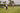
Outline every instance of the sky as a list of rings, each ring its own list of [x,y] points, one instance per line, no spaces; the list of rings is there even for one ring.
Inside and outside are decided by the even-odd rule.
[[[6,1],[6,4],[9,4],[10,1],[6,0],[0,0],[2,5],[3,4],[5,3],[2,2]]]
[[[15,4],[20,4],[20,0],[14,0]]]
[[[15,4],[20,4],[20,0],[12,0],[10,1],[14,1]]]
[[[15,4],[20,4],[20,0],[12,0],[10,1],[14,1]],[[8,4],[11,2],[7,0],[0,0],[0,1],[4,2],[2,1],[6,1],[7,5]],[[1,4],[3,4],[2,2]]]

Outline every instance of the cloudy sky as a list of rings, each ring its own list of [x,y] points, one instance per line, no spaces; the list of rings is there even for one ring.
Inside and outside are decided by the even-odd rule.
[[[20,0],[14,0],[15,4],[20,4]]]
[[[20,4],[20,0],[11,0],[15,2],[15,4]]]
[[[10,0],[13,1],[16,3],[14,4],[20,4],[20,0]],[[7,5],[9,2],[8,0],[0,0],[0,1],[4,2],[2,1],[6,1]]]
[[[9,4],[9,1],[7,0],[0,0],[2,3],[0,4],[3,4],[3,1],[6,1],[6,4]]]

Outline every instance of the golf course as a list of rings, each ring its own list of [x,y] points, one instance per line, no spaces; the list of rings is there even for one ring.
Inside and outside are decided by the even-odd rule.
[[[20,13],[20,6],[15,6],[14,8],[12,7],[8,7],[7,11],[6,12],[6,7],[2,8],[0,8],[0,13]]]

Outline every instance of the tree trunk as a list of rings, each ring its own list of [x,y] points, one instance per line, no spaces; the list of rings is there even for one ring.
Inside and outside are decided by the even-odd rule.
[[[11,0],[10,1],[10,7],[12,5],[11,2]]]

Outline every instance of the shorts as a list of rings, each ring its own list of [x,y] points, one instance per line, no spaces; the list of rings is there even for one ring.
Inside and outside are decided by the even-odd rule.
[[[7,10],[7,7],[6,8]]]

